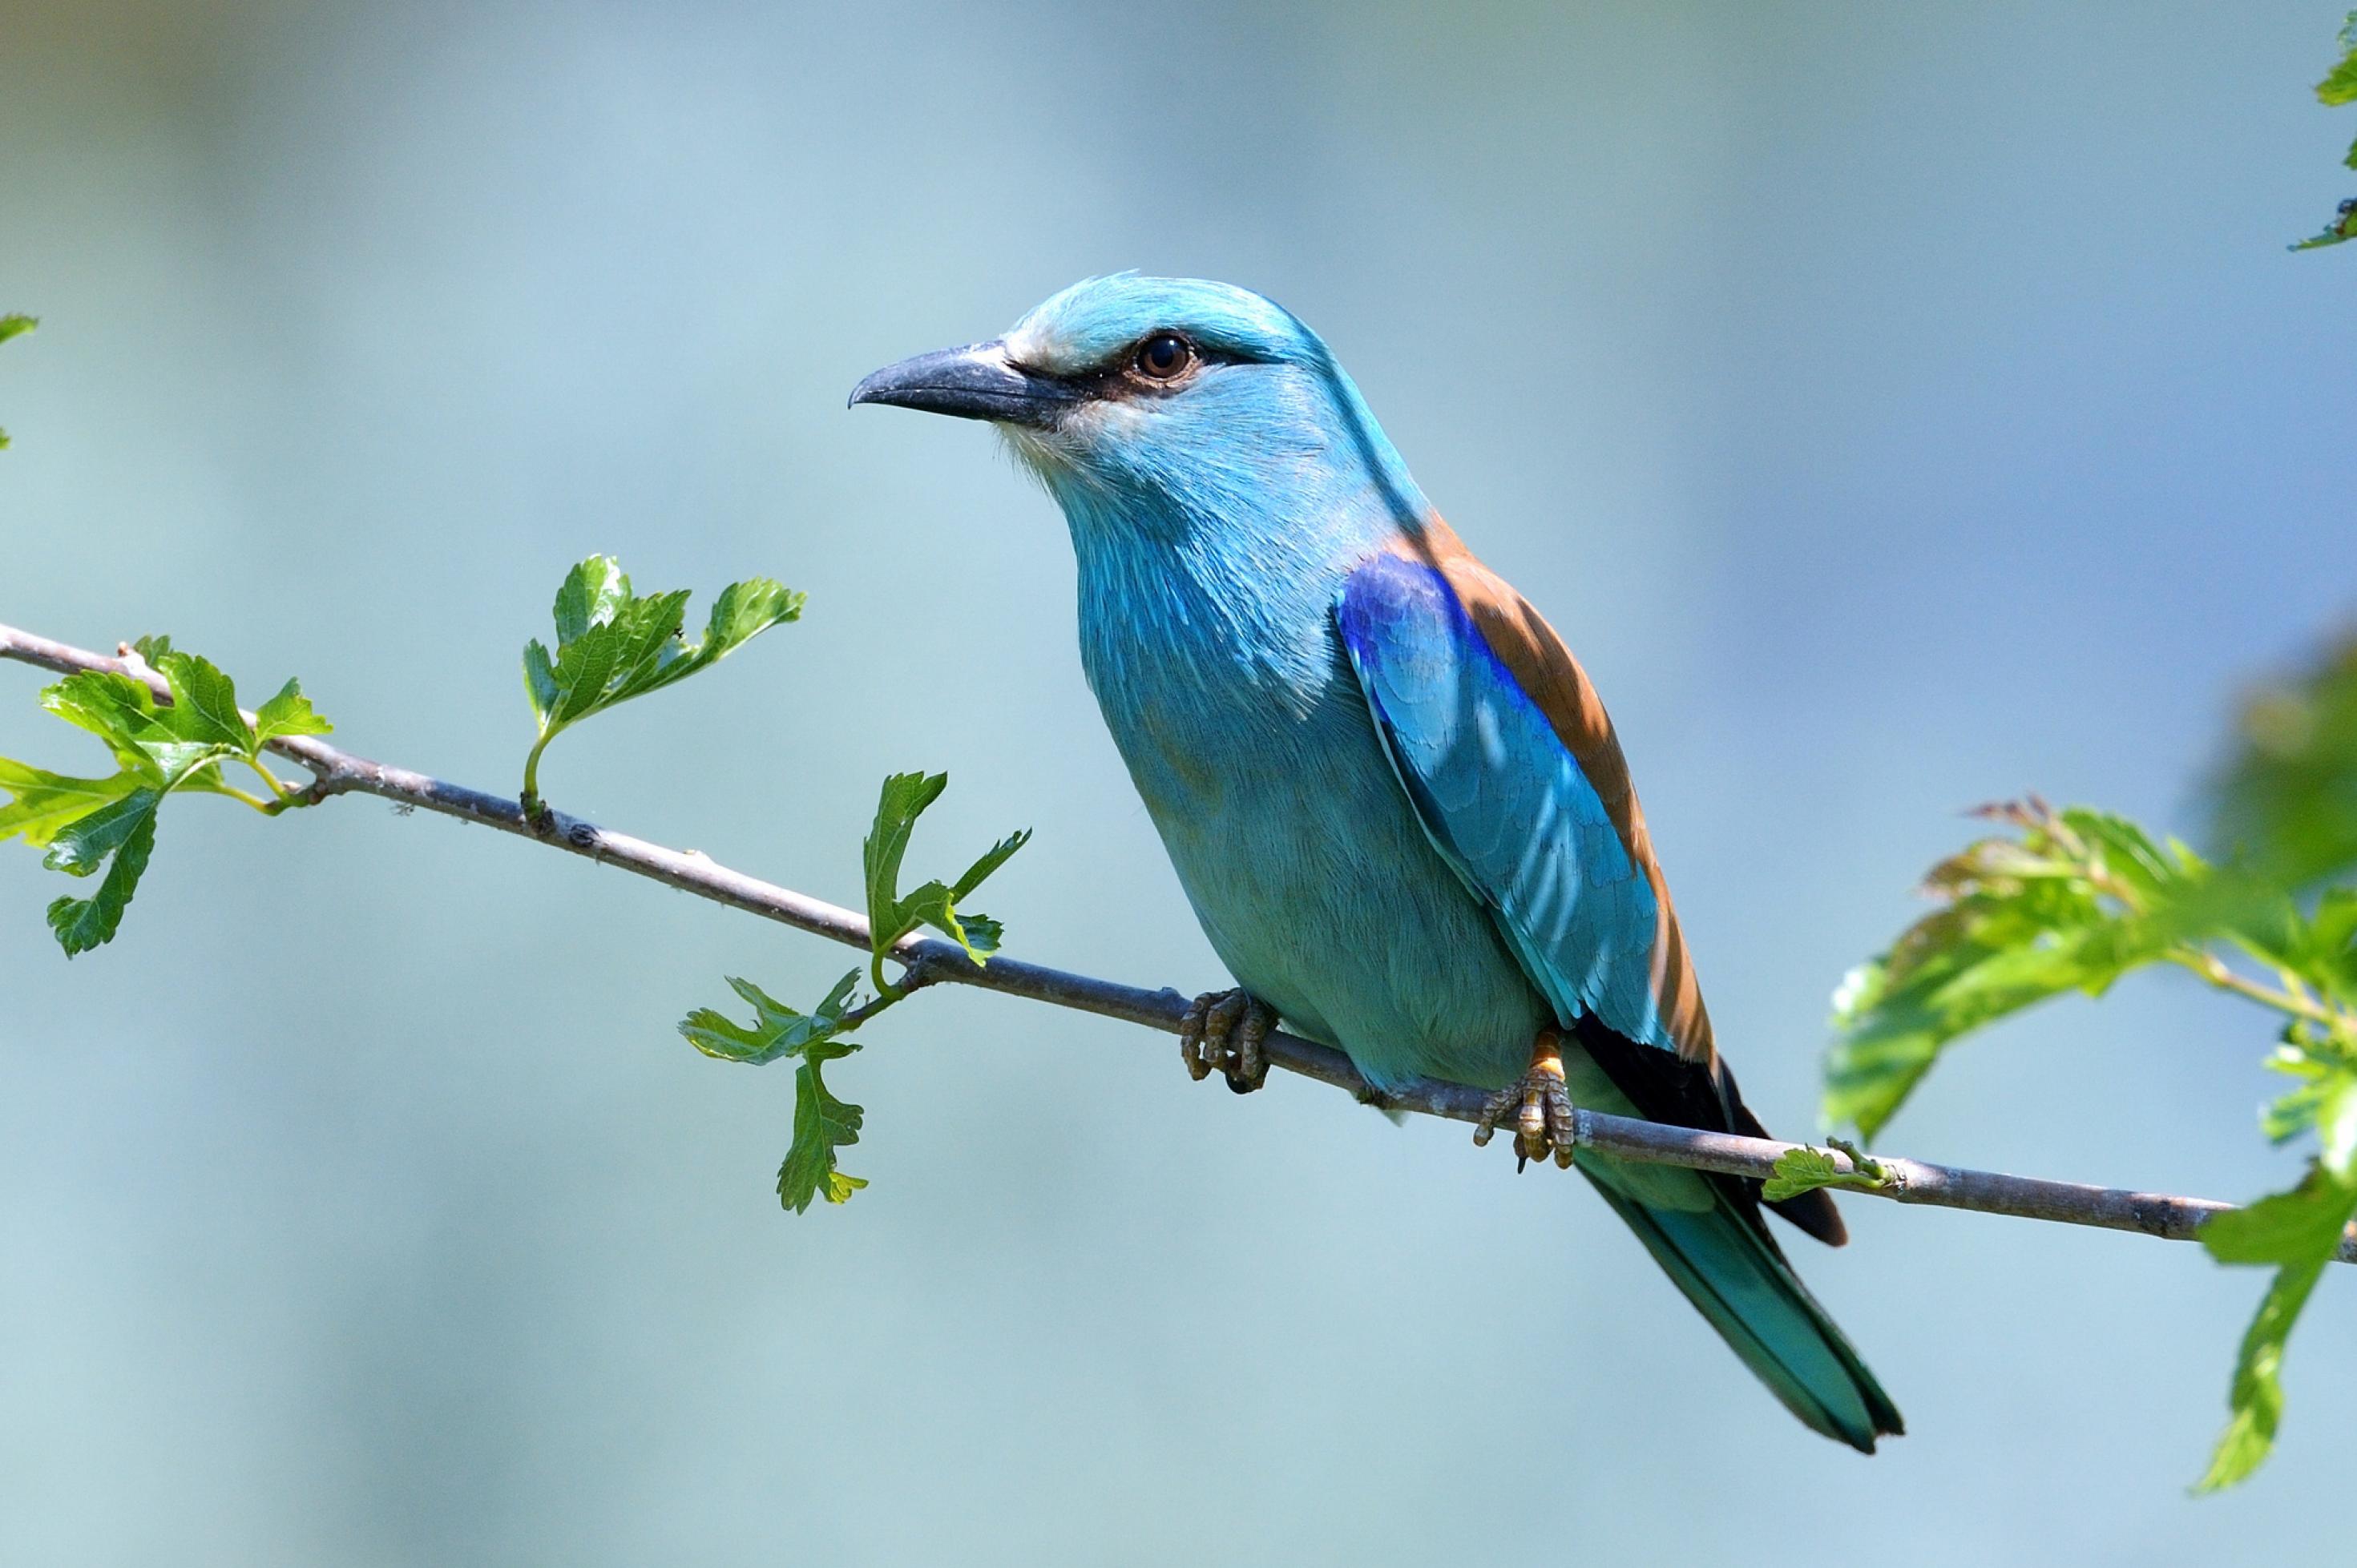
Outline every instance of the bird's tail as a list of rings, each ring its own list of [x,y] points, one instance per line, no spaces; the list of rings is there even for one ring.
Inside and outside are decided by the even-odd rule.
[[[1582,1150],[1577,1163],[1676,1284],[1748,1366],[1792,1412],[1813,1429],[1870,1454],[1878,1436],[1904,1431],[1900,1412],[1838,1327],[1800,1282],[1763,1220],[1759,1183],[1668,1165],[1640,1165]],[[1721,1063],[1716,1069],[1689,1064],[1667,1051],[1635,1045],[1589,1017],[1577,1022],[1579,1048],[1563,1058],[1575,1103],[1650,1120],[1764,1136]],[[1840,1246],[1846,1236],[1828,1193],[1819,1190],[1775,1206],[1777,1212],[1819,1240]]]
[[[1745,1363],[1801,1421],[1824,1434],[1871,1454],[1878,1435],[1903,1433],[1901,1415],[1841,1331],[1806,1290],[1753,1212],[1746,1214],[1717,1181],[1687,1171],[1693,1187],[1706,1190],[1713,1201],[1701,1208],[1648,1202],[1620,1177],[1626,1172],[1583,1155],[1580,1164],[1598,1189],[1683,1292]]]

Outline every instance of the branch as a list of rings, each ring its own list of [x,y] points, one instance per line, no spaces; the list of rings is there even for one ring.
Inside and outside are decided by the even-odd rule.
[[[538,842],[862,950],[869,946],[867,921],[858,913],[727,868],[698,852],[679,852],[554,811],[529,819],[517,801],[355,756],[311,736],[274,739],[268,748],[311,772],[310,800],[352,793],[371,795]],[[1944,1166],[1905,1158],[1876,1156],[1879,1181],[1841,1189],[1898,1201],[2190,1240],[2209,1218],[2236,1207],[2222,1202]],[[1002,957],[978,967],[953,942],[913,935],[896,945],[891,955],[907,969],[903,991],[948,981],[1177,1033],[1188,999],[1171,989],[1148,990]],[[1803,1145],[1630,1119],[1581,1109],[1575,1112],[1575,1145],[1637,1163],[1669,1165],[1765,1180],[1779,1157]],[[1388,1092],[1371,1086],[1339,1050],[1283,1032],[1271,1032],[1263,1047],[1273,1065],[1351,1092],[1359,1101],[1383,1109],[1478,1123],[1488,1097],[1483,1090],[1420,1079]],[[102,656],[0,624],[0,657],[66,673],[86,671],[132,674],[169,701],[162,680],[141,662]],[[2338,1262],[2357,1262],[2357,1230],[2340,1245]],[[1842,1175],[1864,1175],[1847,1154],[1829,1155]]]

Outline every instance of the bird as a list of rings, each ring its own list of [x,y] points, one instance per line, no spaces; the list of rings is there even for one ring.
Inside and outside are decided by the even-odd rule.
[[[1826,1190],[1765,1204],[1757,1180],[1625,1161],[1573,1144],[1575,1108],[1764,1137],[1721,1056],[1619,739],[1586,671],[1541,614],[1473,554],[1425,496],[1328,345],[1294,314],[1257,293],[1219,282],[1123,273],[1080,281],[1039,304],[1001,337],[909,358],[864,378],[849,399],[991,423],[1061,510],[1077,559],[1081,662],[1104,721],[1210,944],[1236,985],[1195,998],[1179,1032],[1188,1072],[1248,1092],[1266,1076],[1265,1036],[1275,1025],[1340,1049],[1378,1090],[1423,1076],[1491,1090],[1477,1142],[1511,1121],[1519,1156],[1577,1168],[1749,1370],[1805,1425],[1863,1452],[1904,1428],[1900,1412],[1841,1330],[1803,1285],[1763,1219],[1763,1208],[1832,1246],[1847,1238]]]

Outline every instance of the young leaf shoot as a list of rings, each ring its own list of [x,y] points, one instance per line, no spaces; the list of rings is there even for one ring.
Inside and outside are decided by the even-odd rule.
[[[585,560],[568,573],[554,602],[555,651],[533,639],[525,648],[522,663],[526,693],[538,724],[538,736],[526,759],[522,798],[526,812],[537,815],[542,808],[536,776],[541,756],[556,736],[587,718],[694,675],[773,626],[799,619],[806,596],[764,577],[731,584],[714,601],[702,640],[691,645],[682,638],[689,590],[639,596],[613,557],[598,555]]]

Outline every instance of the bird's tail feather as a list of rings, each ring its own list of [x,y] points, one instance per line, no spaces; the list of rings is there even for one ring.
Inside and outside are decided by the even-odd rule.
[[[1681,1290],[1754,1373],[1807,1426],[1864,1452],[1873,1453],[1877,1436],[1904,1432],[1900,1414],[1837,1326],[1805,1289],[1754,1218],[1738,1212],[1729,1197],[1711,1183],[1715,1202],[1705,1209],[1652,1206],[1618,1189],[1607,1174],[1589,1172],[1595,1185]]]

